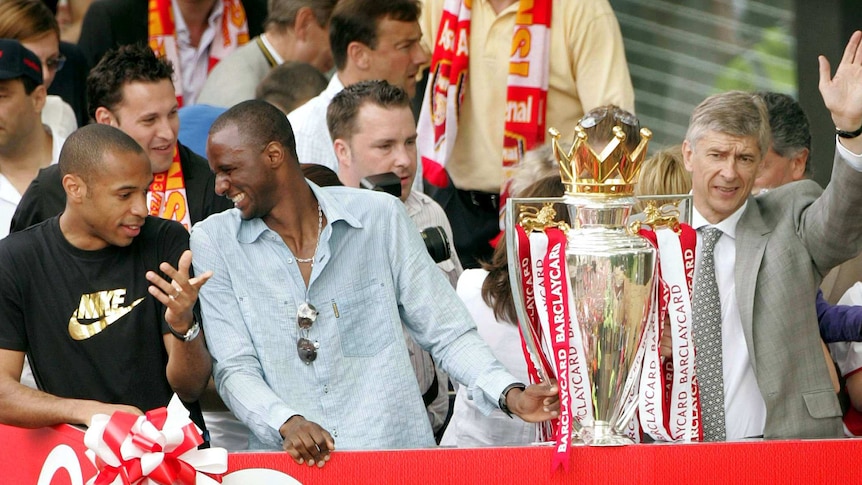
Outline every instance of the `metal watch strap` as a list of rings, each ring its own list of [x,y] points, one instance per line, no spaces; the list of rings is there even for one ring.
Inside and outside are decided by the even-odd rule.
[[[195,317],[192,324],[186,332],[185,334],[178,332],[169,324],[167,325],[170,331],[174,337],[185,342],[190,342],[197,338],[200,333],[200,325],[199,320]]]
[[[836,127],[836,133],[838,137],[849,139],[855,138],[862,135],[862,125],[857,130],[853,131],[847,131],[841,130]]]
[[[513,417],[511,410],[507,407],[506,398],[508,392],[515,388],[519,388],[523,391],[526,387],[526,385],[520,382],[516,382],[509,385],[503,390],[498,401],[498,405],[501,411],[511,418]]]

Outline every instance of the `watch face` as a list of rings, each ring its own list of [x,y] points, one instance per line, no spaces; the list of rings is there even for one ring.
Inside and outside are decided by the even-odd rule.
[[[184,340],[187,342],[194,340],[199,334],[200,330],[200,326],[198,322],[194,321],[193,325],[189,329],[184,336]]]

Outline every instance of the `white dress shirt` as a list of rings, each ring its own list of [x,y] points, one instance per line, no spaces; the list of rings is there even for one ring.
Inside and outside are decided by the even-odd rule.
[[[326,89],[317,96],[291,112],[287,116],[295,135],[297,154],[300,163],[307,163],[323,165],[338,173],[338,162],[334,151],[333,144],[328,128],[326,118],[327,109],[333,97],[345,88],[336,73],[331,79]]]
[[[209,52],[217,31],[221,28],[221,20],[223,13],[222,3],[218,1],[207,19],[207,26],[200,39],[199,43],[196,47],[191,44],[190,33],[181,13],[177,0],[172,0],[178,52],[181,66],[176,66],[181,73],[183,104],[188,105],[195,104],[197,97],[205,82],[209,71]]]

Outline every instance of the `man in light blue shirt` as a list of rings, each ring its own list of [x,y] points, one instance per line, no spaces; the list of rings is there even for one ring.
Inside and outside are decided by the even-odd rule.
[[[277,109],[258,100],[238,104],[216,120],[210,132],[207,153],[216,176],[216,192],[232,199],[235,208],[195,226],[191,243],[196,271],[213,270],[215,274],[201,294],[208,346],[214,358],[214,375],[219,393],[234,413],[251,428],[250,448],[283,448],[299,463],[323,466],[336,442],[345,449],[430,447],[435,443],[401,330],[402,322],[417,341],[451,377],[467,386],[479,408],[489,413],[495,406],[529,421],[543,421],[557,416],[558,402],[556,385],[522,385],[496,361],[479,337],[470,316],[426,250],[401,201],[389,195],[345,187],[320,188],[304,179],[296,156],[294,135],[289,123]]]

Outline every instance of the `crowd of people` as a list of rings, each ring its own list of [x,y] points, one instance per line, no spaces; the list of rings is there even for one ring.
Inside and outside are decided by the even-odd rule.
[[[335,449],[526,445],[537,440],[537,424],[560,417],[559,387],[551,380],[531,382],[512,295],[502,213],[509,197],[560,197],[566,192],[546,138],[548,127],[573,128],[581,119],[606,140],[618,126],[636,135],[640,129],[619,26],[607,0],[150,0],[69,0],[59,7],[39,0],[0,0],[0,422],[27,427],[69,423],[87,426],[94,415],[121,410],[137,414],[165,405],[176,392],[211,445],[235,450],[284,449],[297,463],[323,467]],[[836,304],[861,279],[862,219],[854,212],[862,199],[862,33],[855,32],[835,68],[820,57],[820,91],[837,129],[832,178],[825,190],[806,178],[827,155],[813,152],[807,117],[793,97],[781,93],[731,91],[708,96],[692,113],[687,133],[678,145],[655,151],[640,169],[640,195],[690,195],[692,227],[697,233],[692,313],[705,440],[837,437],[862,430],[862,307]],[[662,337],[663,356],[673,353],[669,330]]]

